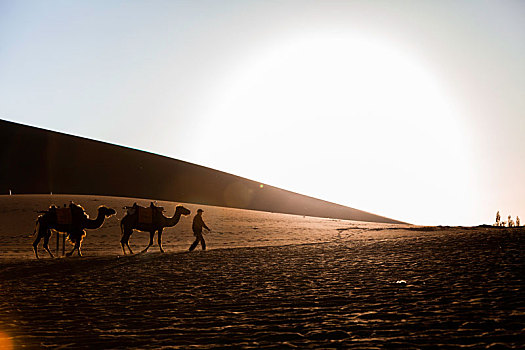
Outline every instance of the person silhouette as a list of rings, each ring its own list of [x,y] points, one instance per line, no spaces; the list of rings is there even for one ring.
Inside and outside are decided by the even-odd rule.
[[[496,218],[496,226],[500,226],[500,215],[499,211],[497,211]]]
[[[516,218],[516,226],[519,227],[520,225],[520,220],[518,215]]]
[[[196,214],[193,220],[192,228],[194,235],[196,238],[194,242],[192,244],[189,249],[189,251],[193,251],[196,247],[200,241],[202,248],[202,250],[206,250],[206,246],[202,231],[204,227],[207,231],[211,231],[211,230],[204,222],[202,218],[203,209],[198,209]]]

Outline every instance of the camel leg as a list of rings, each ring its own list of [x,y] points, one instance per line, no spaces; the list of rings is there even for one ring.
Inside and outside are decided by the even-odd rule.
[[[51,258],[54,258],[54,256],[50,250],[48,245],[51,235],[49,231],[48,232],[44,237],[44,240],[43,245],[44,249],[50,254]]]
[[[164,253],[164,250],[162,246],[162,230],[163,232],[162,228],[158,230],[158,244],[161,252]]]
[[[124,227],[122,236],[121,241],[120,241],[124,256],[126,253],[125,247],[127,247],[129,250],[130,254],[133,254],[133,252],[129,245],[129,240],[133,231],[134,230],[125,228]]]
[[[67,258],[68,257],[72,256],[75,251],[77,251],[78,255],[81,256],[82,256],[81,252],[80,251],[80,245],[79,243],[75,243],[74,247],[73,248],[70,252],[66,253]]]
[[[33,249],[35,253],[36,258],[39,259],[38,252],[38,245],[41,239],[41,236],[39,231],[38,235],[33,243]]]
[[[75,251],[78,250],[79,243],[79,239],[77,234],[75,233],[70,233],[69,235],[70,239],[74,244],[74,246],[72,250],[70,252],[66,253],[67,258],[68,257],[72,256]]]
[[[82,256],[80,249],[81,243],[80,241],[76,241],[74,246],[72,250],[70,252],[66,253],[67,258],[68,257],[72,256],[72,254],[76,251],[81,258]]]
[[[125,243],[129,240],[129,235],[126,234],[126,230],[122,222],[121,224],[121,238],[120,242],[123,252],[124,255],[126,255],[125,247]]]
[[[35,253],[36,258],[39,259],[38,252],[38,245],[43,235],[42,234],[42,227],[41,218],[39,217],[36,222],[36,225],[33,235],[36,234],[37,236],[34,241],[32,246]]]
[[[126,255],[125,247],[127,247],[130,253],[130,254],[134,254],[130,246],[129,245],[129,237],[126,238],[121,240],[121,244],[124,255]]]
[[[85,230],[81,230],[80,233],[79,238],[76,244],[76,246],[77,252],[79,257],[82,257],[81,248],[82,243],[85,236],[86,236],[86,232]]]
[[[71,251],[67,253],[66,254],[67,257],[73,256],[72,255],[77,248],[76,247],[76,242],[75,245]]]
[[[144,253],[148,251],[147,250],[153,245],[153,240],[155,232],[156,231],[150,231],[150,240],[148,246],[140,253]]]
[[[81,250],[82,238],[82,234],[80,234],[80,238],[76,241],[73,249],[73,253],[76,250],[79,257],[82,257]]]
[[[49,249],[48,244],[51,234],[49,230],[45,231],[39,230],[36,238],[34,242],[33,243],[33,249],[35,253],[36,258],[39,259],[38,252],[38,245],[43,236],[44,238],[43,248],[50,254],[51,258],[54,258],[54,256]]]
[[[126,242],[126,246],[127,246],[130,252],[130,254],[134,254],[128,243],[129,242]]]

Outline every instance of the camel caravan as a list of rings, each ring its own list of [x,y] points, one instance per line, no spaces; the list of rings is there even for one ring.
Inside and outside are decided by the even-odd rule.
[[[37,218],[35,230],[32,234],[37,236],[33,243],[33,248],[36,258],[39,259],[38,250],[39,243],[43,238],[43,246],[52,258],[55,258],[49,248],[49,241],[53,231],[64,233],[69,241],[73,244],[73,249],[65,255],[70,257],[75,251],[82,257],[81,245],[88,229],[92,230],[100,228],[106,219],[116,214],[116,210],[103,206],[98,207],[98,216],[94,219],[90,219],[84,208],[76,203],[70,202],[69,206],[59,207],[52,205],[45,211],[39,211],[41,215]],[[124,255],[126,255],[126,246],[131,254],[134,254],[128,243],[134,229],[150,233],[150,240],[148,246],[141,252],[146,252],[153,244],[153,239],[156,231],[158,236],[159,251],[164,252],[162,245],[162,232],[164,228],[174,226],[179,222],[181,215],[189,215],[191,210],[178,205],[172,218],[163,216],[164,208],[155,205],[153,201],[149,207],[142,207],[135,204],[130,207],[125,207],[127,211],[120,224],[122,237],[121,244]]]

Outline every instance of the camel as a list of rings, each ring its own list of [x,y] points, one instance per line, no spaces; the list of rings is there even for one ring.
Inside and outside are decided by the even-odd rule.
[[[153,212],[150,223],[140,222],[139,218],[138,209],[146,209],[135,206],[130,208],[136,209],[128,212],[121,220],[121,231],[122,233],[121,244],[124,255],[126,255],[125,246],[129,249],[130,254],[134,254],[129,245],[129,241],[134,229],[141,231],[150,233],[150,240],[148,246],[141,252],[144,253],[153,245],[153,240],[155,232],[158,231],[158,243],[160,251],[164,254],[164,250],[162,246],[162,232],[165,227],[173,227],[179,222],[181,215],[190,215],[190,210],[180,205],[177,206],[173,217],[169,218],[164,216],[158,207],[152,207]]]
[[[44,239],[43,247],[50,255],[53,259],[54,256],[49,249],[48,244],[51,234],[51,230],[65,233],[70,241],[74,246],[73,250],[65,255],[70,257],[76,249],[79,256],[82,256],[80,247],[83,239],[86,234],[85,229],[96,229],[102,226],[106,217],[110,217],[116,213],[116,210],[103,206],[98,207],[98,215],[94,220],[90,219],[81,206],[71,203],[69,208],[59,208],[52,206],[46,211],[40,213],[44,213],[38,217],[34,234],[38,233],[33,245],[33,249],[38,260],[38,245],[41,239]],[[70,209],[70,221],[67,223],[61,222],[57,214],[59,210],[63,210]]]

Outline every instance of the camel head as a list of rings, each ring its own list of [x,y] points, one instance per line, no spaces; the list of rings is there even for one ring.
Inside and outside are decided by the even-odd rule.
[[[181,205],[180,205],[176,207],[176,211],[175,212],[176,214],[179,213],[182,215],[188,215],[192,212],[190,210],[186,208]]]
[[[115,214],[116,214],[116,211],[114,209],[103,206],[100,206],[98,209],[99,213],[101,213],[106,217],[110,217]]]

